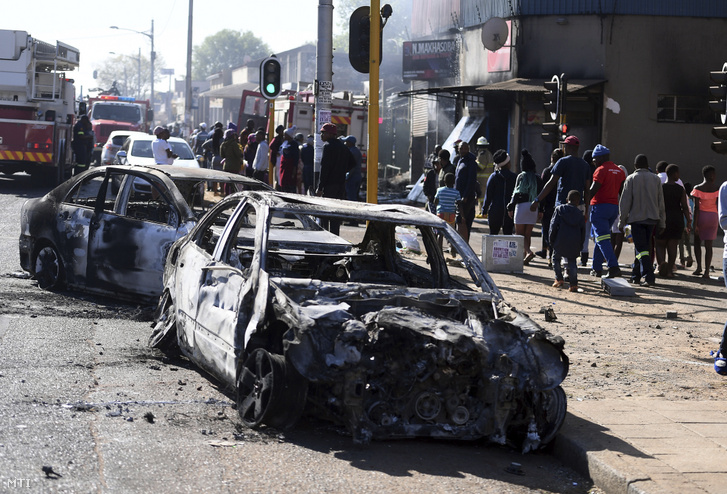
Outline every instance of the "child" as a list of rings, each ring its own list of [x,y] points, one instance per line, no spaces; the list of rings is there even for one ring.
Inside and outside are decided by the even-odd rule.
[[[456,215],[457,207],[461,200],[460,192],[454,188],[455,180],[455,175],[452,173],[447,173],[444,178],[445,186],[438,188],[434,197],[433,203],[438,217],[442,218],[454,228]],[[437,236],[441,247],[442,247],[442,236]]]
[[[561,260],[564,256],[568,261],[568,271],[570,283],[569,292],[578,292],[577,271],[577,262],[585,237],[585,228],[584,215],[578,208],[581,195],[578,190],[571,190],[567,195],[568,204],[562,204],[556,207],[551,222],[549,236],[550,244],[553,250],[553,268],[556,279],[552,286],[558,288],[563,287],[564,281],[561,264]]]

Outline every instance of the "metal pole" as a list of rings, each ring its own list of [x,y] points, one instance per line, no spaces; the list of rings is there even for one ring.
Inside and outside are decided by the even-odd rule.
[[[189,0],[188,36],[187,49],[187,65],[185,91],[185,110],[184,121],[187,125],[190,132],[191,132],[191,124],[192,90],[192,80],[191,76],[192,64],[192,44],[193,22],[193,0]]]
[[[151,33],[150,37],[151,43],[151,87],[150,91],[151,99],[151,104],[152,112],[154,109],[154,74],[155,76],[154,67],[155,54],[154,49],[154,21],[152,18],[151,23]],[[153,121],[150,123],[153,128]]]
[[[368,128],[367,173],[367,203],[378,204],[378,153],[379,109],[379,64],[381,27],[380,0],[371,0],[370,13],[370,40],[369,83]]]
[[[332,65],[332,41],[333,7],[332,0],[319,0],[318,15],[318,33],[316,67],[316,80],[315,97],[316,119],[314,161],[314,188],[317,188],[320,171],[320,163],[322,155],[323,145],[319,131],[323,124],[331,122]]]
[[[272,142],[274,134],[275,124],[275,99],[269,99],[268,102],[268,145]],[[268,172],[268,182],[271,187],[274,186],[275,182],[274,178],[275,164],[269,159],[271,154],[268,154],[269,169]],[[261,85],[263,82],[261,80]]]
[[[141,99],[141,49],[139,46],[138,57],[138,76],[137,95],[137,99]]]

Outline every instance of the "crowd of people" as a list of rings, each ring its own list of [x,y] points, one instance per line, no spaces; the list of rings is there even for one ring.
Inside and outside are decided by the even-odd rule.
[[[244,129],[238,133],[236,125],[228,122],[226,130],[221,122],[216,122],[209,132],[204,122],[189,136],[189,142],[195,154],[203,156],[205,166],[251,177],[273,185],[275,189],[284,192],[325,196],[358,201],[362,179],[362,153],[356,145],[357,141],[353,135],[338,137],[335,124],[324,124],[320,130],[321,137],[324,142],[319,184],[314,188],[314,165],[315,137],[298,132],[295,124],[287,128],[280,124],[275,130],[275,135],[269,143],[264,127],[255,128],[255,122],[249,118]],[[209,189],[216,194],[227,195],[232,191],[219,189],[211,183]],[[271,168],[273,172],[272,182],[268,174]]]
[[[527,149],[520,151],[519,173],[514,173],[511,157],[504,149],[490,154],[487,138],[481,137],[477,140],[477,155],[471,152],[468,142],[455,142],[455,156],[437,146],[427,162],[431,165],[424,182],[424,193],[428,199],[428,209],[452,224],[467,242],[476,214],[487,219],[490,235],[519,235],[523,237],[523,262],[526,266],[536,256],[546,259],[554,272],[553,287],[561,288],[569,280],[569,291],[578,292],[577,266],[588,266],[590,239],[594,242],[590,276],[608,278],[627,277],[630,282],[646,286],[655,286],[657,277],[674,278],[678,269],[689,269],[696,263],[693,275],[709,281],[712,268],[713,244],[720,224],[724,230],[724,218],[718,210],[720,191],[715,168],[709,165],[702,169],[703,181],[694,187],[681,181],[679,165],[659,161],[653,171],[646,156],[635,156],[632,171],[611,161],[611,151],[601,143],[581,154],[579,138],[571,135],[564,140],[562,148],[553,151],[549,165],[538,175],[535,161]],[[631,272],[622,274],[619,258],[626,238],[633,243],[635,249]],[[533,227],[538,222],[542,223],[542,245],[535,252],[532,245]],[[568,267],[564,277],[562,263]]]

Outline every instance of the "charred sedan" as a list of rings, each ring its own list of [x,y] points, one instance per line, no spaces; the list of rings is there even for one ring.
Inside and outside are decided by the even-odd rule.
[[[345,425],[357,443],[366,443],[372,439],[424,436],[473,440],[481,438],[530,451],[551,441],[565,418],[566,398],[560,384],[569,371],[562,338],[554,337],[508,305],[475,254],[445,222],[431,214],[406,206],[367,204],[269,192],[243,192],[222,200],[188,234],[173,245],[167,261],[162,295],[150,344],[168,351],[178,350],[202,368],[216,376],[235,393],[239,415],[245,425],[292,426],[303,410]],[[464,266],[447,266],[436,236],[441,235],[462,255]],[[367,227],[343,227],[341,237],[317,226],[335,221],[367,222]]]
[[[26,201],[21,210],[20,261],[22,268],[33,275],[41,288],[53,290],[67,287],[130,299],[158,297],[162,290],[162,277],[166,255],[173,242],[190,231],[197,220],[213,203],[203,198],[205,181],[230,182],[239,190],[270,188],[257,180],[213,170],[151,165],[147,166],[113,166],[93,168],[68,180],[41,198]]]

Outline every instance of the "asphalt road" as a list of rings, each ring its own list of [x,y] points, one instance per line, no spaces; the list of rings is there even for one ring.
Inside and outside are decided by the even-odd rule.
[[[509,449],[476,442],[469,443],[416,440],[376,442],[366,447],[356,447],[341,428],[312,418],[303,419],[292,431],[250,430],[241,426],[233,406],[234,398],[184,359],[171,360],[147,346],[152,308],[119,303],[114,300],[70,292],[52,293],[40,290],[20,269],[18,257],[19,212],[24,199],[41,196],[47,190],[31,187],[29,177],[20,175],[10,178],[0,176],[0,380],[0,492],[75,492],[174,493],[207,491],[226,492],[513,492],[587,493],[593,486],[546,452],[524,455]]]

